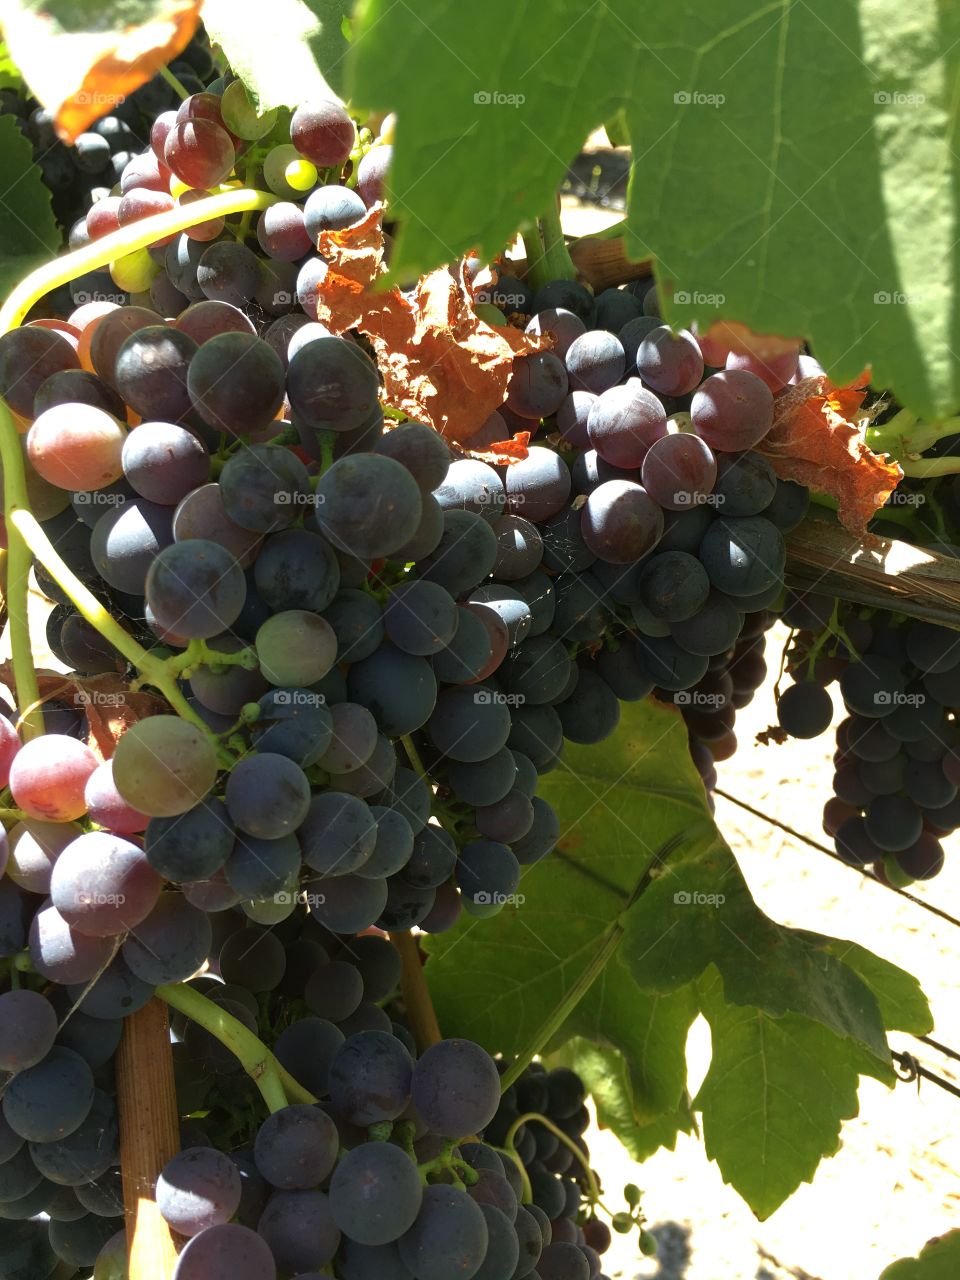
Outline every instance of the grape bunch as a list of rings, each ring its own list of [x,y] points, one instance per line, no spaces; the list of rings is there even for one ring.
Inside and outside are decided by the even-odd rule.
[[[0,115],[10,116],[34,149],[34,160],[51,195],[54,213],[60,225],[68,234],[97,201],[107,196],[117,183],[122,181],[131,161],[145,149],[154,117],[178,103],[177,91],[159,74],[112,107],[110,113],[100,118],[70,146],[58,140],[54,125],[54,113],[25,93],[10,87],[0,89]],[[199,92],[215,80],[216,72],[207,37],[201,25],[169,71],[191,92]],[[75,235],[71,247],[79,247],[83,240]],[[109,286],[108,276],[100,282]]]
[[[584,1135],[589,1122],[586,1089],[578,1074],[565,1066],[548,1070],[541,1062],[532,1062],[510,1088],[504,1090],[496,1116],[484,1134],[486,1142],[505,1146],[524,1167],[524,1185],[529,1187],[529,1202],[523,1206],[539,1220],[545,1247],[536,1271],[545,1280],[603,1280],[601,1255],[609,1249],[612,1239],[610,1226],[597,1214],[602,1190],[596,1174],[590,1169],[590,1154]],[[612,1215],[613,1229],[624,1235],[637,1229],[641,1253],[656,1254],[656,1239],[644,1229],[638,1189],[630,1183],[623,1189],[628,1209]]]
[[[840,619],[832,600],[810,593],[789,599],[783,618],[798,630],[789,666],[795,680],[778,698],[778,722],[787,733],[798,738],[814,738],[828,730],[834,714],[828,686],[836,680],[847,714],[836,730],[834,794],[824,807],[823,824],[841,858],[855,867],[871,866],[879,876],[898,886],[935,877],[944,865],[943,838],[960,826],[960,766],[956,717],[960,702],[960,646],[956,631],[932,623],[908,620],[883,611],[844,609]]]
[[[713,762],[734,750],[733,716],[764,679],[763,638],[783,594],[784,536],[804,518],[810,496],[802,486],[779,479],[758,449],[772,423],[776,396],[786,385],[817,372],[815,362],[797,350],[767,362],[740,356],[687,332],[675,333],[660,321],[657,294],[647,281],[594,296],[574,281],[555,281],[534,294],[507,266],[495,285],[477,290],[477,313],[491,323],[523,323],[531,335],[551,335],[552,348],[518,360],[505,404],[475,440],[478,447],[522,430],[534,438],[526,459],[502,470],[511,535],[533,544],[532,524],[543,546],[535,584],[554,593],[553,618],[538,619],[498,677],[503,688],[527,697],[516,721],[534,719],[543,753],[564,739],[589,744],[603,740],[618,724],[619,704],[654,694],[680,707],[690,729],[693,754],[708,785],[714,782]],[[536,672],[536,684],[513,676],[527,664]],[[457,497],[468,508],[472,496],[465,482]],[[472,481],[477,463],[456,463]],[[483,473],[488,487],[495,484],[492,469]],[[529,579],[515,588],[529,592]]]

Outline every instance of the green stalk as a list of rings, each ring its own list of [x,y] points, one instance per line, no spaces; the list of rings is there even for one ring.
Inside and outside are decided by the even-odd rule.
[[[557,1137],[569,1150],[585,1171],[589,1188],[591,1203],[597,1203],[600,1199],[600,1190],[588,1160],[578,1145],[550,1120],[538,1112],[523,1113],[511,1126],[505,1138],[504,1145],[508,1152],[515,1151],[515,1136],[524,1123],[535,1122],[542,1125]]]
[[[159,73],[162,77],[175,91],[183,102],[191,95],[176,75],[172,72],[168,66],[162,66]]]
[[[605,930],[604,941],[590,962],[556,1007],[549,1014],[530,1039],[528,1044],[502,1078],[500,1092],[505,1092],[517,1081],[533,1060],[567,1019],[603,970],[622,940],[624,929],[623,917],[618,917]]]
[[[196,990],[183,984],[159,986],[156,990],[157,996],[212,1034],[233,1053],[260,1091],[271,1113],[285,1108],[290,1101],[314,1103],[318,1100],[300,1085],[283,1069],[267,1046],[240,1021]]]
[[[506,1092],[520,1077],[534,1058],[551,1040],[595,981],[617,949],[624,935],[629,911],[649,884],[656,868],[663,865],[668,857],[681,843],[682,837],[678,835],[668,840],[654,855],[624,903],[618,916],[609,923],[601,935],[602,942],[594,956],[557,1006],[551,1011],[501,1080],[501,1093]]]
[[[527,280],[534,292],[554,279],[577,279],[577,272],[567,248],[562,228],[559,208],[556,201],[551,201],[549,208],[536,220],[535,231],[524,232],[523,238],[527,256]]]
[[[80,249],[54,259],[35,271],[15,287],[0,310],[0,335],[18,326],[34,304],[46,294],[88,272],[108,265],[113,261],[147,246],[164,237],[200,223],[239,212],[263,210],[280,201],[278,196],[244,188],[236,188],[137,222],[109,234]]]
[[[920,421],[915,413],[903,408],[892,418],[879,426],[868,426],[864,433],[864,441],[872,451],[879,454],[885,453],[898,460],[909,459],[911,455],[918,455],[929,449],[942,438],[960,433],[960,416],[951,417],[937,423],[928,423]]]
[[[12,474],[7,462],[8,433],[3,430],[3,415],[0,413],[0,453],[4,461],[4,472],[7,528],[18,536],[9,538],[11,551],[18,544],[22,545],[30,563],[30,552],[46,568],[87,621],[125,657],[141,671],[144,682],[157,689],[178,715],[200,729],[217,750],[221,763],[228,766],[233,760],[221,747],[216,736],[189,704],[167,668],[166,661],[151,654],[123,629],[56,552],[39,523],[26,506],[26,493],[11,498],[11,489],[16,493],[18,478]],[[29,696],[36,687],[36,678],[27,630],[25,652],[14,647],[13,659],[18,701],[23,708],[25,694],[31,707],[37,699]],[[8,584],[11,610],[11,639],[15,637],[14,625],[20,594],[15,598]],[[26,591],[24,582],[22,620],[26,620]]]
[[[34,738],[42,732],[39,689],[30,641],[28,614],[28,580],[32,554],[43,563],[89,621],[160,690],[177,712],[211,737],[208,727],[193,711],[162,664],[125,633],[59,557],[30,511],[20,439],[7,406],[0,400],[0,458],[3,468],[4,507],[8,533],[7,572],[7,600],[15,685],[26,739]],[[0,335],[18,326],[34,305],[46,293],[78,277],[189,226],[238,211],[264,209],[277,202],[278,197],[255,191],[237,188],[124,227],[75,252],[59,257],[39,268],[14,288],[0,311]]]
[[[960,473],[960,457],[947,455],[943,457],[910,459],[904,460],[900,464],[905,476],[920,479],[928,479]]]

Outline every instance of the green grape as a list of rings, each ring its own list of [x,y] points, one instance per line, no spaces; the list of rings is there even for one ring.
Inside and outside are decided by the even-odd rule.
[[[269,110],[262,115],[257,112],[242,81],[237,80],[227,87],[221,99],[221,112],[224,123],[230,131],[245,140],[257,140],[267,135],[276,123],[279,112],[275,109]]]
[[[306,687],[319,681],[330,671],[336,657],[337,645],[336,635],[328,623],[317,614],[301,610],[288,610],[270,617],[258,630],[255,645],[262,673],[270,683],[278,687]]]
[[[174,715],[159,715],[137,722],[119,740],[113,762],[114,783],[122,798],[140,812],[152,817],[170,817],[184,813],[198,803],[212,788],[217,772],[217,756],[212,742],[199,728]]]

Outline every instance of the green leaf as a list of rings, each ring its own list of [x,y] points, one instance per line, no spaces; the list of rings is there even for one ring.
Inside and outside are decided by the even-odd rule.
[[[427,941],[429,988],[445,1034],[473,1037],[494,1050],[515,1056],[528,1048],[574,984],[582,980],[606,945],[621,913],[659,850],[678,837],[710,842],[716,836],[701,783],[691,763],[684,726],[674,711],[650,701],[630,707],[617,737],[602,747],[570,747],[557,771],[541,779],[541,794],[558,809],[562,833],[558,851],[525,873],[519,887],[525,902],[482,922],[466,918],[452,931]],[[661,994],[640,992],[623,965],[609,963],[560,1027],[550,1027],[540,1048],[557,1049],[573,1036],[594,1042],[612,1061],[622,1053],[620,1113],[639,1127],[671,1143],[680,1124],[686,1125],[684,1044],[696,1010],[691,990]]]
[[[349,45],[342,26],[352,7],[350,0],[271,0],[265,14],[268,31],[234,0],[205,0],[203,12],[204,24],[212,40],[222,48],[234,72],[243,80],[258,110],[264,112],[276,107],[295,107],[307,101],[339,98],[343,85],[344,57]]]
[[[789,1014],[775,1018],[760,1010],[729,1005],[722,998],[720,983],[713,977],[702,984],[704,1012],[711,1026],[713,1049],[710,1069],[693,1106],[702,1111],[705,1152],[718,1163],[725,1181],[736,1189],[761,1220],[767,1217],[804,1181],[810,1181],[821,1159],[837,1152],[841,1122],[857,1114],[859,1073],[874,1074],[872,1061],[858,1046],[805,1017]]]
[[[661,1148],[675,1149],[677,1133],[694,1131],[695,1123],[687,1097],[674,1111],[667,1111],[652,1120],[644,1121],[639,1118],[640,1109],[630,1067],[624,1054],[582,1037],[574,1037],[547,1058],[547,1066],[567,1065],[579,1074],[595,1104],[600,1125],[614,1132],[633,1160],[641,1162]]]
[[[608,141],[612,147],[630,146],[630,135],[624,112],[621,110],[606,121],[604,126]]]
[[[955,1230],[930,1241],[916,1258],[900,1259],[885,1269],[878,1280],[954,1280],[960,1271],[960,1230]]]
[[[876,997],[885,1028],[923,1035],[933,1030],[934,1020],[927,1000],[916,977],[881,957],[850,941],[810,935],[826,945],[831,952],[864,980]]]
[[[0,89],[11,88],[21,92],[23,86],[23,78],[11,55],[6,40],[0,40]]]
[[[776,1017],[791,1012],[813,1019],[842,1037],[857,1041],[889,1072],[890,1058],[877,1000],[867,984],[828,949],[827,940],[779,925],[759,910],[730,851],[718,838],[706,848],[696,845],[684,850],[649,887],[629,913],[620,957],[639,986],[650,991],[668,992],[687,985],[714,964],[722,976],[725,999],[731,1004],[754,1007]]]
[[[924,416],[944,416],[960,407],[960,353],[953,335],[960,265],[956,132],[960,101],[953,91],[960,65],[960,8],[908,5],[899,0],[817,1],[798,6],[742,0],[707,6],[688,0],[652,7],[621,0],[590,6],[579,0],[488,0],[481,7],[420,0],[416,19],[391,0],[362,0],[352,61],[352,96],[364,105],[400,113],[391,179],[393,212],[403,223],[392,266],[405,278],[477,245],[487,259],[502,249],[521,222],[547,206],[589,130],[623,111],[639,162],[630,191],[628,249],[637,258],[655,254],[666,317],[706,327],[717,318],[742,321],[758,332],[802,336],[838,382],[848,380],[872,363],[875,384],[892,387],[901,402]]]
[[[40,169],[33,162],[31,145],[21,133],[10,115],[0,115],[0,169],[4,176],[3,192],[0,196],[0,298],[5,298],[14,285],[43,263],[56,255],[60,245],[60,234],[52,211],[50,193],[43,183]]]
[[[774,1037],[825,1055],[832,1092],[792,1162],[785,1146],[775,1168],[759,1185],[739,1168],[749,1142],[740,1147],[725,1136],[726,1111],[712,1086],[700,1100],[717,1136],[714,1150],[724,1172],[758,1212],[769,1212],[773,1200],[809,1176],[817,1160],[834,1149],[840,1120],[855,1108],[857,1073],[894,1080],[877,1000],[863,978],[832,952],[834,941],[787,929],[764,916],[751,900],[743,878],[708,811],[703,787],[690,759],[686,728],[674,709],[651,700],[623,707],[621,729],[601,746],[568,745],[558,768],[541,779],[541,793],[558,809],[561,833],[558,849],[522,876],[519,905],[481,922],[465,916],[452,931],[428,940],[427,979],[443,1033],[476,1039],[493,1051],[515,1056],[537,1048],[583,1072],[597,1094],[602,1117],[639,1159],[691,1128],[684,1046],[704,990],[710,998],[714,1025],[714,1062],[740,1063],[745,1036],[762,1027]],[[791,1079],[786,1062],[777,1068],[781,1087],[802,1099],[807,1081]],[[855,957],[857,965],[891,986],[884,962]],[[780,1141],[780,1100],[769,1108],[770,1142]],[[697,894],[724,893],[726,901],[713,907],[695,899]],[[767,1115],[747,1138],[763,1147]],[[572,1008],[566,996],[579,983],[583,994]],[[608,961],[588,987],[587,981],[605,957]]]

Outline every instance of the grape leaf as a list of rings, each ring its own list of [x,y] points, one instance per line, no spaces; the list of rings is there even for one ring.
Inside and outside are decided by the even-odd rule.
[[[767,1217],[804,1181],[810,1181],[821,1159],[838,1150],[841,1122],[858,1114],[858,1074],[876,1074],[874,1061],[850,1040],[842,1040],[822,1025],[792,1013],[776,1018],[758,1009],[734,1006],[723,1001],[720,983],[714,978],[702,984],[703,1010],[711,1026],[713,1049],[710,1068],[693,1106],[702,1112],[706,1154],[718,1163],[725,1181],[734,1187],[761,1220]]]
[[[738,321],[761,333],[804,336],[836,382],[847,383],[870,364],[876,385],[892,387],[900,401],[923,416],[943,416],[960,406],[960,353],[953,334],[960,244],[957,234],[956,74],[960,60],[960,8],[904,5],[898,0],[842,4],[817,0],[798,6],[738,0],[708,7],[691,0],[651,7],[624,0],[589,6],[578,0],[488,0],[482,7],[421,0],[416,15],[389,0],[363,0],[352,55],[352,96],[365,105],[399,113],[392,181],[393,211],[403,223],[392,267],[414,275],[473,247],[492,258],[527,217],[549,207],[567,166],[591,129],[623,112],[637,157],[629,193],[628,248],[638,258],[654,254],[667,319],[708,329],[715,319]]]
[[[824,945],[849,968],[860,975],[873,992],[877,1000],[886,1030],[901,1030],[916,1035],[928,1034],[933,1028],[934,1022],[930,1007],[917,979],[911,974],[856,943],[847,940],[810,935]]]
[[[778,476],[832,495],[838,500],[838,516],[846,528],[860,536],[866,533],[869,520],[883,506],[903,475],[900,466],[875,454],[865,445],[855,419],[866,395],[862,378],[858,385],[836,389],[828,378],[814,377],[787,388],[776,400],[773,426],[757,447],[770,461]]]
[[[0,298],[5,298],[13,286],[44,262],[56,255],[60,243],[60,235],[52,210],[50,193],[43,183],[40,169],[33,162],[31,144],[21,133],[11,115],[0,115],[0,165],[4,178],[4,186],[0,198]]]
[[[19,92],[22,88],[23,78],[11,55],[6,40],[0,40],[0,89],[10,88]]]
[[[924,1247],[918,1257],[900,1259],[885,1269],[878,1280],[954,1280],[960,1271],[960,1230],[954,1230],[942,1236],[932,1239]]]
[[[55,114],[56,128],[61,137],[70,142],[130,93],[143,84],[187,46],[198,24],[202,0],[86,0],[82,5],[63,0],[7,0],[3,16],[4,32],[11,54],[35,96]]]
[[[594,1103],[600,1125],[614,1132],[633,1160],[641,1162],[662,1147],[674,1150],[679,1132],[690,1133],[696,1125],[686,1095],[674,1112],[667,1111],[646,1122],[642,1117],[643,1106],[631,1077],[631,1070],[623,1054],[587,1038],[573,1037],[557,1051],[545,1057],[548,1067],[566,1066],[576,1071],[583,1081]]]
[[[736,863],[711,821],[703,787],[690,759],[685,725],[673,709],[650,700],[624,707],[620,731],[601,746],[568,745],[558,768],[541,779],[540,791],[558,810],[562,830],[557,851],[523,874],[517,904],[482,922],[465,917],[450,932],[427,940],[427,979],[444,1034],[475,1038],[492,1050],[514,1055],[536,1045],[588,1072],[593,1083],[607,1075],[602,1118],[634,1149],[645,1154],[690,1126],[684,1049],[688,1030],[712,974],[736,1032],[740,1015],[782,1026],[789,1017],[801,1042],[808,1032],[836,1062],[837,1080],[855,1097],[857,1071],[893,1080],[877,999],[857,970],[886,983],[882,962],[857,957],[850,968],[839,958],[847,944],[787,929],[764,916],[753,903]],[[808,1176],[809,1153],[778,1170],[778,1188]],[[809,1142],[825,1154],[835,1146],[835,1127],[819,1124]],[[715,1051],[727,1025],[718,1002]],[[724,893],[724,904],[710,907],[696,897]],[[763,1143],[764,1126],[754,1126],[752,1141]],[[574,1007],[567,998],[570,991],[586,991]],[[741,1178],[743,1195],[754,1196],[755,1187]],[[720,1143],[720,1161],[737,1156]],[[752,1208],[767,1209],[762,1196]]]
[[[709,849],[693,847],[682,850],[629,911],[620,957],[639,986],[648,991],[669,992],[687,985],[715,966],[722,976],[725,999],[732,1004],[754,1007],[776,1017],[793,1012],[811,1019],[868,1051],[889,1076],[890,1060],[878,1003],[867,984],[827,948],[829,940],[782,926],[760,912],[729,849],[717,839]]]
[[[428,422],[448,440],[466,446],[504,400],[516,356],[540,349],[548,339],[530,336],[511,326],[493,327],[476,317],[471,289],[462,272],[457,279],[444,268],[432,272],[406,293],[397,288],[381,289],[375,287],[383,269],[384,241],[380,205],[375,205],[362,220],[344,229],[320,232],[317,249],[327,266],[315,300],[318,318],[336,334],[356,327],[369,336],[378,360],[387,404],[416,419]],[[499,450],[502,455],[526,456],[526,441],[517,441]]]
[[[276,107],[295,107],[309,100],[338,99],[343,85],[344,58],[349,45],[341,26],[351,7],[350,0],[270,0],[268,9],[253,17],[248,7],[231,0],[205,0],[203,11],[204,24],[212,40],[222,48],[234,72],[242,79],[261,113]],[[267,31],[258,17],[269,23]]]

